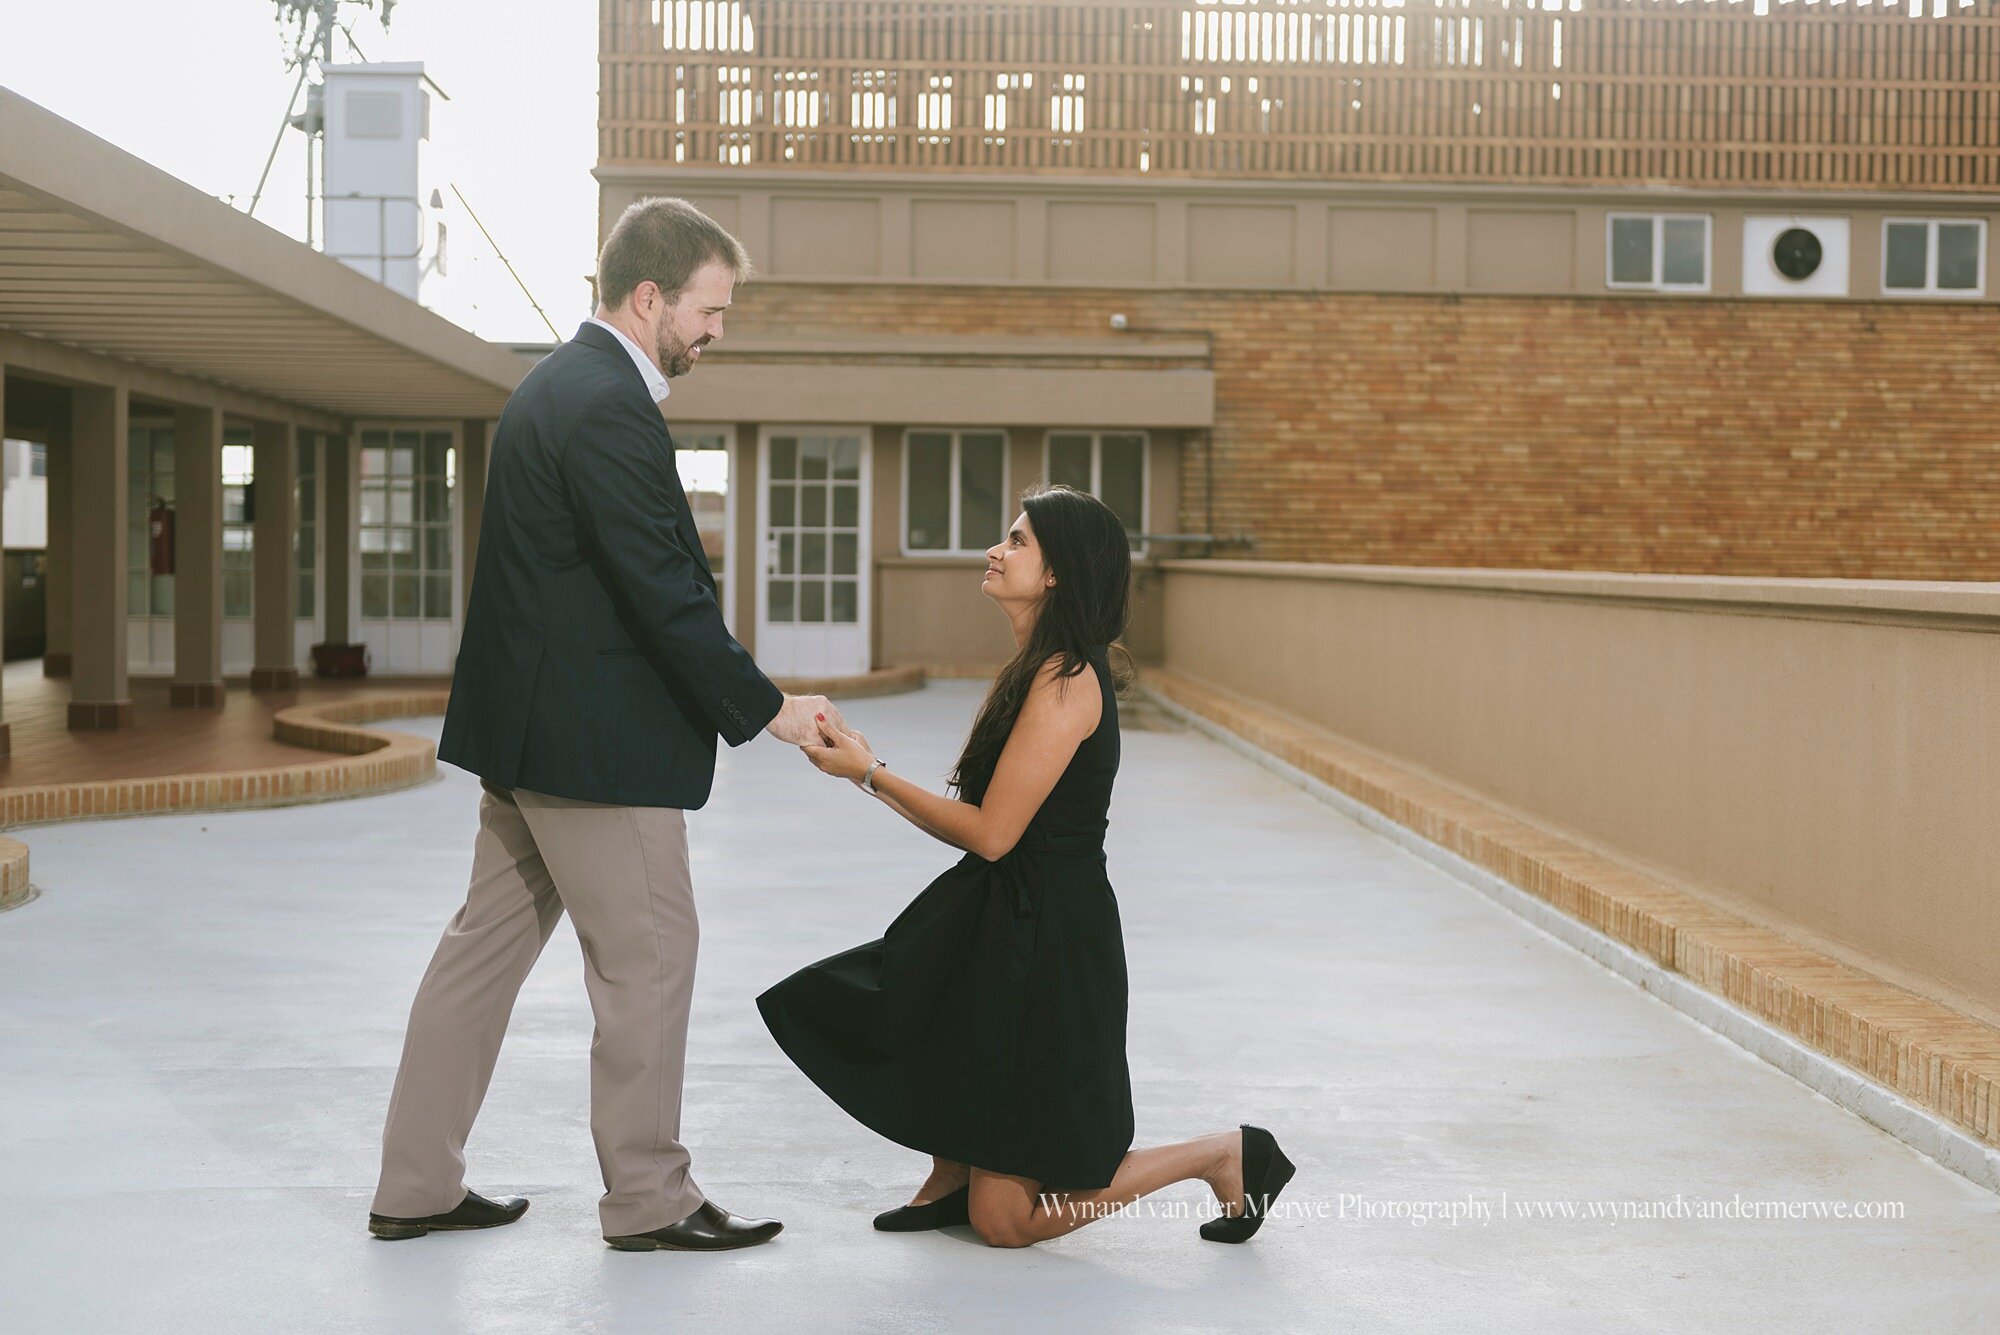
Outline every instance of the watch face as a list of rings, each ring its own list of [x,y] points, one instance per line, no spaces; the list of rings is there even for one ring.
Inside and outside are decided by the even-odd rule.
[[[1811,276],[1821,264],[1823,254],[1821,244],[1816,235],[1807,229],[1795,227],[1781,232],[1773,243],[1772,262],[1780,274],[1789,279],[1802,280]]]

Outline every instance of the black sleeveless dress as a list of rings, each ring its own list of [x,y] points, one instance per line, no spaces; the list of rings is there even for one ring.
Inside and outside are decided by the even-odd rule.
[[[1090,653],[1103,701],[1101,722],[1077,751],[1015,848],[994,863],[969,854],[932,882],[888,927],[882,938],[810,965],[761,994],[757,1006],[775,1039],[801,1070],[850,1115],[891,1141],[970,1166],[1032,1179],[1046,1190],[1090,1190],[1107,1186],[1131,1144],[1134,1126],[1125,1046],[1128,988],[1119,912],[1106,874],[1103,842],[1119,751],[1118,710],[1102,648]]]

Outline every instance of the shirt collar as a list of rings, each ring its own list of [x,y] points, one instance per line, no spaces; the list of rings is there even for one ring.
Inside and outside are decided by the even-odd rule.
[[[665,400],[671,391],[668,379],[646,354],[641,347],[621,330],[605,321],[592,316],[587,321],[609,331],[615,336],[631,358],[644,380],[648,393],[656,404]]]

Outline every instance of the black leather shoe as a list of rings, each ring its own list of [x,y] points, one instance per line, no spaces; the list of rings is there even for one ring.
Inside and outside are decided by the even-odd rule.
[[[528,1210],[529,1202],[526,1198],[512,1197],[490,1200],[469,1191],[463,1201],[452,1211],[423,1218],[399,1218],[370,1213],[369,1230],[376,1238],[392,1240],[420,1237],[432,1231],[460,1231],[498,1227],[515,1222]]]
[[[706,1201],[691,1214],[677,1223],[646,1233],[605,1238],[605,1242],[614,1249],[632,1251],[716,1251],[752,1246],[768,1241],[782,1230],[782,1223],[772,1219],[748,1219],[737,1216],[711,1202]]]
[[[1245,1195],[1241,1213],[1204,1222],[1198,1231],[1203,1239],[1225,1243],[1241,1243],[1249,1240],[1260,1229],[1272,1202],[1297,1171],[1267,1129],[1247,1124],[1241,1124],[1243,1177]]]
[[[878,1231],[901,1232],[925,1231],[944,1227],[969,1225],[969,1185],[937,1199],[920,1205],[908,1205],[882,1213],[874,1218],[873,1225]]]

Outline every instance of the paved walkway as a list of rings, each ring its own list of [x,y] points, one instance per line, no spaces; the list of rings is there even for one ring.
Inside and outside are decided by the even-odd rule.
[[[715,802],[690,822],[704,937],[689,1068],[686,1132],[703,1188],[727,1206],[788,1221],[774,1245],[723,1256],[612,1253],[598,1240],[587,1112],[588,1017],[576,941],[565,924],[524,993],[469,1155],[476,1187],[534,1197],[527,1220],[499,1232],[378,1244],[363,1229],[382,1115],[411,990],[464,885],[477,789],[460,771],[415,791],[313,807],[49,827],[35,838],[38,901],[0,917],[0,1324],[10,1331],[671,1331],[717,1317],[754,1330],[1107,1329],[1841,1330],[1978,1328],[2000,1302],[2000,1203],[1328,809],[1194,733],[1128,730],[1111,849],[1134,980],[1130,1048],[1142,1142],[1261,1120],[1302,1165],[1291,1198],[1328,1216],[1275,1219],[1247,1248],[1201,1243],[1192,1219],[1121,1218],[1026,1252],[990,1252],[965,1233],[877,1236],[867,1217],[905,1197],[922,1164],[848,1122],[782,1059],[753,1012],[754,993],[798,965],[874,935],[950,855],[767,739],[726,755]],[[977,699],[977,685],[953,682],[852,706],[848,714],[906,773],[943,773]],[[1901,1220],[1501,1218],[1555,1202],[1891,1201]],[[1373,1207],[1428,1201],[1496,1211],[1485,1223],[1356,1217],[1356,1198]],[[1158,1199],[1193,1209],[1206,1193],[1187,1186]]]

